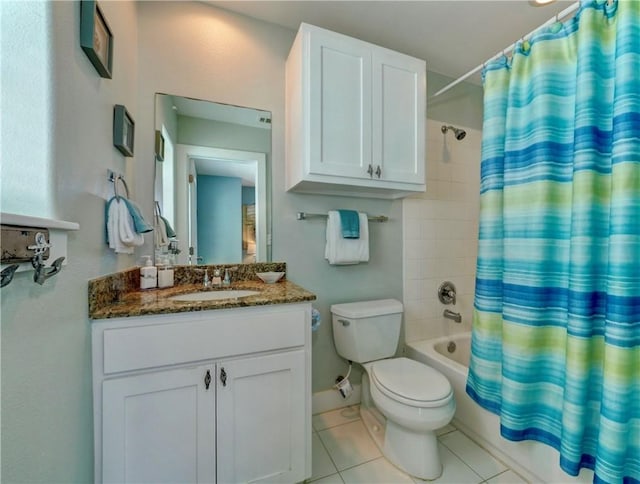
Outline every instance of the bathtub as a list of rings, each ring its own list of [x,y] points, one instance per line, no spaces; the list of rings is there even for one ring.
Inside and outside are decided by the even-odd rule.
[[[453,387],[457,408],[453,423],[459,429],[530,482],[535,483],[593,482],[593,472],[584,468],[578,477],[568,476],[559,466],[559,453],[553,448],[534,441],[512,442],[501,437],[499,419],[496,415],[487,411],[481,407],[467,395],[465,390],[470,356],[471,332],[438,338],[406,343],[406,357],[423,362],[445,375]]]

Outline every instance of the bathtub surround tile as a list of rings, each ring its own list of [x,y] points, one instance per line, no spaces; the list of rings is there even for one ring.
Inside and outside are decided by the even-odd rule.
[[[505,465],[493,457],[485,450],[478,445],[460,431],[455,431],[440,438],[441,443],[473,469],[477,473],[485,479],[491,478],[508,469]]]
[[[351,405],[315,415],[312,418],[312,422],[313,428],[317,431],[323,430],[340,425],[357,421],[360,419],[359,405]]]
[[[485,484],[525,484],[528,482],[511,470],[508,470],[486,481],[485,480]]]
[[[334,463],[339,471],[364,463],[382,456],[381,453],[373,441],[361,420],[358,420],[353,422],[342,425],[318,432],[318,434]]]
[[[346,470],[340,473],[345,483],[346,484],[413,484],[413,480],[409,476],[398,469],[383,457],[374,460],[358,466]]]
[[[312,475],[309,481],[317,480],[337,473],[337,470],[325,448],[317,434],[314,432],[312,436]]]

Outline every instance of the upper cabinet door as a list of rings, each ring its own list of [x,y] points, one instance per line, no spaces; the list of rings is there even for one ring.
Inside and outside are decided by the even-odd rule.
[[[426,78],[425,65],[423,61],[384,49],[376,49],[373,54],[373,158],[374,176],[382,180],[419,184],[424,184],[425,176],[425,156]]]
[[[286,65],[286,189],[299,192],[364,197],[397,198],[425,191],[425,112],[426,69],[425,62],[366,42],[303,23],[290,50]]]
[[[314,30],[311,35],[309,59],[310,67],[309,93],[310,115],[310,164],[309,173],[360,178],[369,177],[367,170],[371,162],[371,74],[372,68],[371,51],[368,45],[350,38],[321,30]]]

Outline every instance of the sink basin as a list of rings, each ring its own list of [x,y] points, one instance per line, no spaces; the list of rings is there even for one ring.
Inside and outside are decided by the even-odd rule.
[[[172,301],[192,302],[195,301],[209,301],[227,299],[234,299],[256,295],[261,293],[259,291],[247,290],[222,290],[220,291],[205,291],[183,294],[170,297],[168,299]]]

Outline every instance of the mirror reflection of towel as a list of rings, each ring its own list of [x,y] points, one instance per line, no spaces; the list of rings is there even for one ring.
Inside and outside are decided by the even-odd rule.
[[[367,214],[363,213],[359,213],[360,239],[347,239],[343,238],[339,211],[329,211],[327,221],[325,257],[331,265],[349,265],[369,261],[368,221]]]

